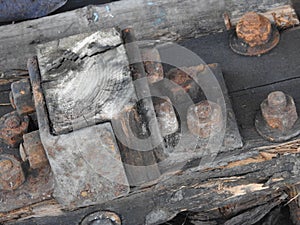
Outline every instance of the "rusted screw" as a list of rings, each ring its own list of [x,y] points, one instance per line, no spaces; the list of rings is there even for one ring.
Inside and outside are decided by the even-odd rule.
[[[166,136],[174,133],[178,130],[179,126],[175,112],[172,104],[170,99],[167,97],[163,97],[165,98],[154,98],[153,101],[157,119],[162,136]]]
[[[238,23],[236,27],[236,31],[238,38],[242,39],[251,47],[252,47],[264,44],[268,42],[269,41],[272,29],[271,22],[265,17],[261,15],[254,12],[247,12],[241,19]]]
[[[191,133],[198,136],[203,138],[207,138],[212,135],[214,135],[221,130],[223,126],[222,115],[221,107],[217,104],[207,100],[206,100],[194,105],[190,106],[188,109],[187,117],[187,121],[188,127]]]
[[[13,190],[17,189],[20,185],[24,183],[25,179],[23,171],[20,162],[14,157],[10,155],[0,155],[0,190]]]
[[[12,112],[4,115],[0,120],[0,140],[12,147],[15,147],[19,145],[23,138],[23,133],[24,135],[27,131],[29,123],[29,119],[27,116],[21,117],[20,117],[16,111]]]
[[[267,123],[272,129],[278,129],[282,131],[288,130],[291,129],[296,122],[298,118],[296,107],[294,101],[292,97],[280,91],[277,91],[270,93],[267,98],[267,99],[262,102],[261,107],[262,114],[264,119]]]

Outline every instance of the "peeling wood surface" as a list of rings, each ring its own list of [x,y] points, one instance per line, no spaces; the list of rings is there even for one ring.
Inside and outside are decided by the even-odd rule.
[[[289,0],[260,0],[250,1],[228,0],[223,1],[215,0],[190,0],[186,1],[180,0],[173,1],[165,0],[153,1],[137,0],[121,0],[123,1],[113,2],[106,5],[84,7],[84,8],[60,14],[43,18],[0,27],[0,73],[3,76],[9,76],[13,74],[17,74],[22,70],[26,70],[26,63],[28,58],[35,54],[35,48],[37,44],[55,40],[68,36],[85,32],[95,31],[116,26],[123,28],[130,26],[135,29],[138,39],[146,39],[175,40],[200,36],[208,33],[220,31],[225,29],[222,16],[225,11],[231,12],[233,18],[238,17],[246,11],[256,11],[263,12],[275,8],[289,4]]]

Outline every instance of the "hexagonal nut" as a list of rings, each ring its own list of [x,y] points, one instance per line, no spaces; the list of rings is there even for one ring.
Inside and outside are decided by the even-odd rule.
[[[23,139],[23,135],[27,132],[29,124],[29,118],[26,116],[20,117],[16,111],[13,111],[13,112],[6,114],[2,117],[0,119],[0,140],[8,145],[12,147],[16,147],[20,144]]]
[[[213,136],[222,130],[223,126],[223,120],[222,111],[220,105],[217,104],[213,102],[206,100],[205,101],[201,101],[200,103],[193,105],[192,105],[188,108],[187,117],[187,124],[189,129],[191,133],[202,138],[207,138],[211,136]]]
[[[33,96],[29,79],[22,79],[11,84],[11,93],[10,100],[13,107],[15,107],[19,115],[26,115],[35,112],[35,108],[33,100]]]
[[[142,48],[141,50],[141,54],[143,61],[145,69],[146,75],[147,73],[147,78],[150,83],[154,83],[159,81],[163,79],[164,78],[164,74],[163,67],[161,63],[161,60],[160,55],[157,49],[155,48]]]
[[[162,136],[166,136],[174,133],[178,130],[179,126],[175,111],[171,102],[169,98],[167,97],[160,98],[156,97],[157,98],[153,98],[154,109],[155,109],[157,119]]]
[[[14,156],[10,155],[0,155],[0,190],[14,190],[16,189],[24,183],[25,179],[25,177],[22,169],[21,164]]]
[[[249,12],[245,14],[244,15],[238,23],[236,27],[236,32],[238,37],[243,40],[251,47],[252,47],[264,44],[268,42],[272,31],[272,27],[271,23],[268,18],[254,12]]]
[[[294,101],[292,97],[283,93],[284,92],[276,91],[278,92],[273,92],[269,94],[267,99],[264,100],[261,104],[261,109],[262,115],[264,119],[267,123],[270,128],[274,129],[278,129],[282,131],[291,129],[296,122],[298,118],[298,116],[296,108]]]
[[[41,168],[47,165],[48,165],[48,160],[43,146],[40,137],[39,131],[34,131],[23,136],[24,141],[20,146],[20,153],[21,157],[24,162],[27,161],[29,162],[30,168],[35,169]]]

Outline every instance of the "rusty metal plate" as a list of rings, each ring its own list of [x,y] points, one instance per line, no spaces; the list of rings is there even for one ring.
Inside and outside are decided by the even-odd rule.
[[[178,168],[178,166],[183,165],[188,161],[194,158],[203,157],[212,157],[211,160],[219,152],[226,152],[243,146],[242,138],[241,138],[235,117],[224,80],[221,68],[218,64],[210,64],[208,65],[201,65],[185,68],[185,71],[196,74],[195,79],[208,76],[214,76],[219,85],[211,87],[213,89],[219,89],[220,87],[224,99],[225,107],[222,111],[223,117],[227,119],[222,121],[223,125],[218,128],[216,133],[208,138],[202,137],[198,137],[188,128],[188,123],[193,123],[192,121],[188,122],[187,109],[195,104],[206,100],[206,96],[201,89],[192,79],[180,72],[175,71],[176,75],[172,74],[167,74],[168,78],[179,84],[180,88],[178,86],[169,85],[169,82],[164,83],[164,81],[155,83],[153,88],[155,93],[158,93],[162,96],[168,96],[180,116],[180,130],[170,137],[172,144],[168,147],[169,153],[169,157],[159,164],[161,169],[166,170],[173,168]],[[180,143],[181,138],[184,142]],[[222,138],[218,137],[221,135],[223,136]],[[187,93],[189,97],[186,97]]]

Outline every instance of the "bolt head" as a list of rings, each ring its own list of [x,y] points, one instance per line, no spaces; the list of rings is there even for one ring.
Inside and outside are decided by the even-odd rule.
[[[190,131],[192,133],[197,136],[204,138],[207,138],[214,135],[222,130],[223,126],[223,120],[222,111],[220,105],[217,104],[210,101],[205,100],[195,105],[191,105],[188,109],[187,116],[187,124]]]
[[[29,117],[25,116],[21,118],[16,111],[13,111],[13,112],[6,114],[2,117],[0,119],[0,140],[12,147],[16,147],[21,143],[23,139],[23,135],[27,132],[29,124]]]
[[[261,109],[262,115],[264,119],[270,128],[274,129],[278,129],[282,131],[288,130],[291,129],[296,122],[298,118],[297,110],[294,101],[292,97],[281,92],[276,91],[269,94],[267,98],[261,104]]]
[[[212,114],[212,108],[209,102],[208,101],[204,101],[200,103],[193,109],[195,109],[195,113],[198,117],[198,118],[203,120],[207,120],[209,121]]]
[[[15,114],[16,115],[13,115],[9,117],[5,120],[5,123],[6,127],[13,129],[18,127],[19,125],[20,127],[21,121],[21,120],[19,116]]]
[[[270,39],[270,38],[272,31],[272,26],[270,21],[265,17],[261,15],[254,12],[247,12],[241,19],[238,23],[236,27],[236,31],[238,38],[242,39],[245,42],[251,47],[262,45],[267,43]]]
[[[17,189],[20,185],[24,183],[25,179],[22,167],[21,168],[21,164],[14,156],[8,155],[1,155],[0,158],[0,190],[13,190]]]
[[[287,104],[287,101],[286,96],[283,92],[279,91],[274,91],[276,92],[272,92],[268,95],[267,99],[268,101],[268,105],[271,107],[276,107],[285,108]]]
[[[90,222],[89,225],[114,225],[112,221],[108,219],[97,219],[95,220]]]

